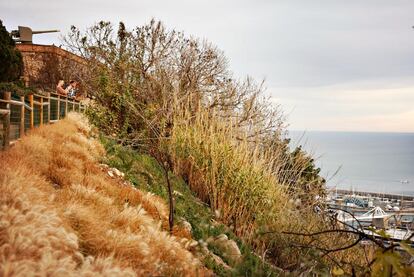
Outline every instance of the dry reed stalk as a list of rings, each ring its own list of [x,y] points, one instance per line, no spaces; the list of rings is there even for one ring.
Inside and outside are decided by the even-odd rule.
[[[262,253],[270,251],[275,263],[286,267],[288,264],[297,265],[301,257],[306,256],[309,250],[294,246],[299,245],[333,248],[349,243],[352,238],[338,234],[329,234],[317,241],[313,241],[309,238],[281,235],[283,231],[300,230],[305,230],[310,232],[330,228],[329,223],[314,212],[312,205],[304,206],[298,206],[294,204],[301,196],[298,189],[290,187],[293,179],[298,179],[307,166],[309,160],[303,159],[298,159],[292,163],[284,148],[263,149],[260,138],[248,140],[243,129],[235,127],[231,119],[224,120],[215,116],[213,112],[201,109],[195,114],[190,113],[185,111],[176,115],[170,137],[165,141],[174,162],[175,172],[187,179],[190,187],[203,201],[209,204],[212,209],[219,211],[223,222],[233,227],[235,232],[256,247],[257,252]],[[361,248],[334,254],[334,257],[344,261],[357,261],[352,252],[357,251],[361,254]],[[270,235],[260,235],[261,231],[271,231]]]
[[[175,161],[177,173],[189,177],[189,185],[196,193],[214,209],[220,210],[223,220],[229,224],[236,224],[235,228],[238,233],[248,237],[252,235],[259,222],[271,220],[269,215],[281,213],[289,206],[284,187],[278,183],[267,160],[250,146],[247,140],[237,141],[234,134],[234,128],[225,123],[210,118],[208,113],[199,112],[195,117],[191,119],[191,125],[187,118],[176,118],[172,136],[168,141],[171,153]]]

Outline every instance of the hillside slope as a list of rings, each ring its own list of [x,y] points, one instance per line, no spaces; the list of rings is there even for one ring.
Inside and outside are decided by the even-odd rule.
[[[56,276],[104,275],[109,276],[162,275],[208,275],[209,273],[185,246],[189,241],[191,235],[178,227],[174,231],[175,236],[171,236],[162,228],[168,224],[168,210],[164,200],[154,195],[135,188],[98,162],[105,152],[100,144],[91,135],[91,129],[82,117],[72,113],[68,118],[54,125],[38,128],[19,142],[9,151],[0,153],[0,271],[0,276],[26,276],[38,273]]]
[[[190,243],[190,248],[207,268],[212,270],[216,276],[283,276],[287,274],[282,269],[270,264],[264,259],[255,253],[246,241],[235,235],[234,225],[226,226],[222,221],[222,213],[218,210],[212,210],[210,206],[201,201],[183,178],[170,172],[169,176],[171,185],[173,190],[175,226],[184,227],[191,232],[193,239]],[[100,137],[107,153],[105,163],[125,173],[125,179],[130,181],[135,187],[155,194],[168,201],[168,189],[164,169],[153,157],[138,150],[133,150],[117,143],[114,139],[107,137]]]

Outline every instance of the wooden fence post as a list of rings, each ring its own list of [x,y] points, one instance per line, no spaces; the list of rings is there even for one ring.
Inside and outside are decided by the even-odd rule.
[[[29,95],[29,100],[31,109],[30,118],[30,128],[33,129],[34,127],[34,109],[33,94]]]
[[[40,99],[40,126],[44,125],[43,124],[43,110],[44,112],[43,105],[44,102],[43,101],[43,96],[41,96]]]
[[[9,112],[5,115],[4,116],[3,124],[4,124],[3,128],[4,132],[3,141],[3,149],[8,149],[10,145],[10,115],[11,111],[10,102],[9,102],[6,104],[6,108],[8,111]],[[4,100],[8,101],[12,100],[11,99],[11,92],[4,92]]]
[[[57,100],[57,120],[61,119],[60,118],[60,96],[58,93]]]
[[[51,102],[50,95],[51,97],[50,91],[48,94],[47,92],[48,104],[48,122],[46,123],[50,124],[50,120],[51,106]]]
[[[20,113],[20,138],[22,138],[24,136],[25,132],[25,98],[26,97],[22,96],[20,98],[21,104],[22,102]]]
[[[68,113],[68,104],[69,100],[68,102],[68,96],[66,96],[65,109],[65,116],[63,117],[66,117]]]

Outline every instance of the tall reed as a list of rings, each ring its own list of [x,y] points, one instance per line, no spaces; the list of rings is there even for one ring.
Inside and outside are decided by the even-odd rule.
[[[186,113],[175,117],[170,139],[167,140],[169,151],[174,161],[176,173],[185,177],[188,181],[190,187],[204,201],[220,214],[222,220],[232,226],[236,233],[250,239],[261,224],[276,220],[283,225],[284,221],[282,214],[291,208],[288,197],[286,187],[279,183],[273,171],[274,163],[279,162],[270,158],[270,153],[260,151],[248,141],[246,137],[240,139],[236,130],[231,123],[217,120],[207,110],[196,112],[193,117]]]
[[[232,120],[215,116],[214,111],[199,109],[195,114],[181,107],[174,117],[174,125],[164,144],[174,163],[174,171],[186,179],[191,189],[219,215],[221,220],[233,228],[236,234],[254,246],[257,252],[264,253],[277,264],[286,268],[295,267],[305,258],[309,256],[312,251],[295,247],[294,245],[334,248],[351,242],[353,237],[336,234],[321,235],[320,240],[314,241],[310,238],[282,234],[286,232],[311,232],[329,229],[329,220],[315,212],[313,203],[301,203],[303,191],[296,189],[290,180],[299,178],[308,165],[308,159],[298,159],[294,163],[286,158],[286,150],[283,146],[263,148],[262,140],[246,136],[246,132],[233,124]],[[355,262],[355,257],[347,252],[334,254],[340,259]],[[309,195],[315,195],[310,186]],[[322,258],[319,262],[331,262]],[[360,250],[356,250],[360,255],[364,254]]]

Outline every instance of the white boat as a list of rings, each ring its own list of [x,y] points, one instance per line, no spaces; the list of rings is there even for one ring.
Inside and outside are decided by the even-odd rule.
[[[390,228],[385,230],[385,233],[390,239],[400,241],[406,240],[410,238],[410,242],[414,242],[414,238],[410,236],[412,236],[413,232],[409,230],[406,230],[394,228]],[[365,234],[376,237],[382,237],[382,236],[370,230],[367,230],[365,229],[363,230]]]
[[[384,211],[378,206],[365,213],[360,216],[352,216],[348,214],[342,213],[340,214],[342,218],[337,218],[343,222],[354,221],[371,221],[375,219],[386,219],[394,215],[394,214],[387,213]]]
[[[388,221],[395,213],[387,213],[379,207],[376,207],[371,210],[359,216],[352,216],[346,213],[342,212],[337,215],[338,220],[354,227],[364,232],[365,234],[379,238],[381,237],[387,240],[403,241],[408,239],[414,243],[413,231],[406,229],[392,227],[388,227]],[[384,237],[369,229],[364,229],[368,226],[363,222],[369,222],[369,225],[374,227],[385,232],[386,236]],[[361,229],[360,227],[365,228],[361,230]],[[357,224],[355,223],[360,222]]]

